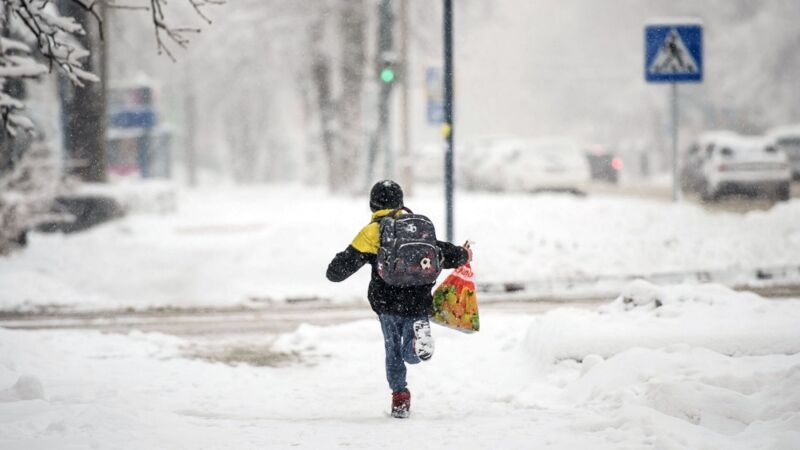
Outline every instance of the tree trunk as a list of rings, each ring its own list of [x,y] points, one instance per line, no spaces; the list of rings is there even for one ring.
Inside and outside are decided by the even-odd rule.
[[[341,132],[339,153],[338,157],[340,173],[350,182],[357,179],[360,157],[363,153],[364,145],[364,131],[362,113],[362,96],[366,55],[366,6],[364,0],[344,0],[339,13],[339,27],[342,45],[341,70],[342,90],[337,113],[340,124],[338,128]]]
[[[344,180],[340,175],[338,164],[334,128],[334,112],[331,88],[331,76],[330,61],[323,48],[324,32],[324,17],[313,25],[311,31],[311,50],[312,54],[311,69],[313,82],[316,89],[317,105],[320,123],[320,128],[323,153],[327,162],[327,181],[330,191],[339,191]]]
[[[100,25],[93,15],[72,2],[59,2],[59,8],[62,15],[74,17],[86,30],[86,35],[76,37],[82,46],[91,52],[86,69],[100,77],[101,81],[97,83],[86,83],[83,87],[71,85],[68,81],[59,83],[62,106],[62,115],[65,151],[71,160],[71,172],[85,181],[94,182],[107,182],[106,129],[106,43],[101,37]],[[105,16],[103,3],[98,3],[95,7],[101,18]]]
[[[25,143],[30,141],[32,138],[22,131],[18,132],[16,136],[12,136],[8,131],[4,123],[0,123],[0,175],[11,171],[21,157],[25,149]],[[18,78],[6,78],[2,88],[5,93],[16,99],[23,100],[26,98],[26,87],[24,81]],[[8,26],[6,4],[0,6],[0,17],[0,34],[3,37],[12,38],[11,33]]]

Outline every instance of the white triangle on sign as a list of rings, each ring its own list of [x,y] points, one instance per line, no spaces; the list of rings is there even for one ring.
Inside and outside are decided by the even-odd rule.
[[[699,69],[697,63],[687,48],[676,29],[674,27],[667,35],[664,41],[660,46],[657,54],[648,69],[650,73],[657,74],[693,74],[698,73]]]

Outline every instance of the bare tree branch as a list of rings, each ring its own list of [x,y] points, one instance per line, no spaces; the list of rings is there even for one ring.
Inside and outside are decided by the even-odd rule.
[[[39,55],[46,60],[47,71],[60,70],[75,86],[84,86],[86,82],[94,82],[100,79],[85,69],[84,61],[89,55],[89,51],[81,47],[72,37],[87,34],[82,25],[72,17],[59,15],[56,5],[50,0],[0,0],[0,6],[6,28],[10,22],[15,21],[19,29],[26,30],[31,36]],[[124,3],[118,3],[114,0],[65,0],[70,4],[88,13],[97,24],[100,39],[105,39],[105,28],[99,8],[106,7],[118,9],[150,12],[158,54],[164,53],[175,62],[171,44],[185,49],[189,42],[188,35],[200,33],[199,28],[174,26],[167,18],[165,10],[168,0],[128,0]],[[5,42],[0,42],[0,87],[6,78],[33,78],[42,75],[42,66],[36,63],[28,47],[20,41],[3,38]],[[0,115],[6,128],[22,122],[13,114],[23,107],[22,103],[7,95],[0,98]],[[224,4],[226,0],[182,0],[191,7],[202,20],[210,24],[212,20],[205,14],[204,7]]]

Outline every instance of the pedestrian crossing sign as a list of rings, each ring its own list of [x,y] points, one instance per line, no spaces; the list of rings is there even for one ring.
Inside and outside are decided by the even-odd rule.
[[[701,82],[703,78],[703,33],[702,26],[699,22],[685,21],[653,24],[645,26],[645,77],[647,82]]]

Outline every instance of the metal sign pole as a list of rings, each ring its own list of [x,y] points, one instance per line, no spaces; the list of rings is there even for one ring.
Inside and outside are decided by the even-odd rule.
[[[408,6],[409,0],[400,0],[400,59],[401,75],[400,79],[401,85],[401,143],[401,179],[406,195],[411,196],[413,193],[413,173],[411,143],[410,102],[410,78],[412,72],[409,65],[408,44]]]
[[[453,210],[454,212],[453,185],[453,66],[452,10],[452,0],[444,0],[444,123],[442,127],[446,142],[445,151],[445,187],[446,209],[446,241],[452,242],[454,238]]]
[[[672,131],[672,202],[679,202],[681,196],[679,162],[679,114],[678,83],[700,83],[703,79],[703,28],[701,20],[682,18],[680,19],[660,19],[658,23],[649,23],[645,26],[644,57],[645,80],[650,83],[658,83],[667,82],[671,84]]]
[[[672,196],[673,202],[678,202],[680,199],[680,193],[679,164],[678,160],[679,156],[678,148],[679,126],[678,84],[672,81],[671,86],[672,122],[672,168],[673,176],[672,185],[673,183]]]

